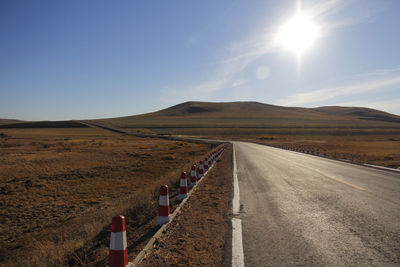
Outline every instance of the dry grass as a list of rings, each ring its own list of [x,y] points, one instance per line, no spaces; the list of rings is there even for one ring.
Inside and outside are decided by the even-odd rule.
[[[0,194],[1,216],[0,227],[1,233],[0,248],[1,264],[12,266],[27,264],[34,266],[47,266],[70,265],[92,266],[105,260],[108,252],[110,218],[117,214],[126,214],[131,240],[139,240],[130,246],[130,250],[138,250],[152,230],[158,191],[160,184],[168,184],[173,188],[178,182],[180,171],[188,169],[192,163],[197,161],[210,151],[211,147],[207,145],[125,136],[95,128],[74,129],[2,129],[0,139]],[[172,194],[176,194],[176,190],[172,189]]]

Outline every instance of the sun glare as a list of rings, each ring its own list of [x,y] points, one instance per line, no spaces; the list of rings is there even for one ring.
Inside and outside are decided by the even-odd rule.
[[[285,24],[282,27],[279,34],[279,43],[284,47],[298,54],[300,54],[305,50],[311,47],[317,37],[317,29],[316,25],[312,22],[310,18],[302,14],[298,14],[291,19]]]

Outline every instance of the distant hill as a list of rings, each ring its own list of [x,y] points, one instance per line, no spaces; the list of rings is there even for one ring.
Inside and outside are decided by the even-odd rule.
[[[348,116],[353,118],[357,118],[366,120],[379,121],[396,122],[400,122],[400,116],[395,115],[385,112],[373,109],[368,108],[354,107],[332,106],[327,106],[323,107],[314,108],[314,110],[322,112],[327,114],[338,115]]]
[[[257,102],[228,102],[221,103],[199,102],[186,102],[158,111],[140,115],[98,120],[97,121],[113,126],[125,128],[191,128],[201,127],[216,128],[253,127],[257,128],[268,127],[357,127],[400,127],[400,116],[395,115],[376,110],[365,108],[341,107],[327,107],[311,108],[287,107],[265,104]]]
[[[251,133],[259,132],[272,134],[276,133],[295,134],[300,132],[310,134],[328,133],[332,128],[343,134],[348,134],[347,129],[367,129],[363,131],[367,134],[377,133],[368,129],[380,129],[380,131],[400,133],[400,116],[373,109],[360,107],[348,107],[330,106],[314,108],[286,107],[255,102],[223,102],[219,103],[207,102],[196,102],[192,101],[183,103],[151,113],[115,118],[92,120],[113,127],[150,131],[154,133],[179,134],[195,134],[200,133],[207,134],[213,132],[205,129],[218,129],[235,135],[240,127],[242,132]],[[0,119],[0,128],[67,128],[88,127],[78,121],[47,121],[27,122],[12,120]],[[201,128],[205,130],[193,130]],[[384,129],[394,129],[389,131]]]
[[[12,124],[17,123],[22,121],[11,119],[0,119],[0,125]]]
[[[80,123],[81,122],[71,121],[37,121],[33,122],[19,122],[8,124],[6,124],[0,125],[0,129],[3,128],[55,128],[80,128],[89,127],[88,125]]]

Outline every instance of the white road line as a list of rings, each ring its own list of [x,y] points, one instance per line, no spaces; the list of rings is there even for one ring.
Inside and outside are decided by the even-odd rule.
[[[244,255],[243,251],[242,232],[242,226],[241,219],[236,218],[232,218],[232,267],[244,267]],[[236,159],[235,152],[235,147],[233,143],[233,168],[234,190],[234,194],[232,202],[232,210],[234,215],[238,215],[240,210],[240,202],[239,185],[237,175]]]
[[[235,147],[233,144],[233,170],[234,188],[234,194],[232,202],[232,206],[233,214],[235,215],[239,214],[240,208],[240,198],[239,185],[237,175],[236,159],[235,152]]]
[[[245,266],[244,263],[243,249],[242,236],[242,225],[241,220],[236,218],[232,218],[232,267],[241,267]]]

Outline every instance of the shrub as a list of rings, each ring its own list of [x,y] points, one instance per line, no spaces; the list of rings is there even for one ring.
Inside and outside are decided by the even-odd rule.
[[[385,161],[389,161],[394,159],[392,156],[388,155],[384,157],[384,159]]]

